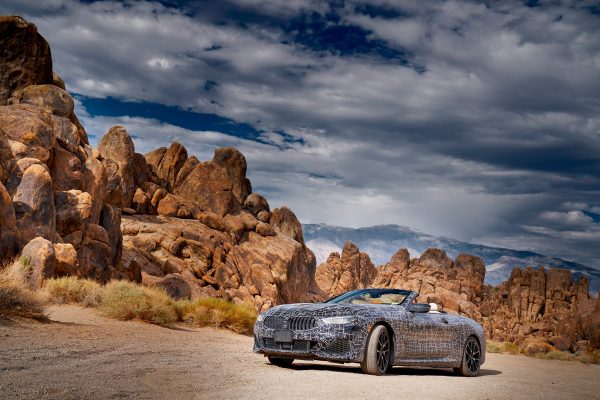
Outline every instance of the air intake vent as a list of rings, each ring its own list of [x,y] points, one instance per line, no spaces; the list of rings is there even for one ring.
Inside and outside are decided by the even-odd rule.
[[[288,320],[288,328],[292,330],[304,330],[311,329],[317,326],[316,319],[312,317],[293,317]]]
[[[270,316],[266,316],[264,320],[264,324],[267,328],[274,329],[283,329],[284,327],[284,320],[282,317]]]

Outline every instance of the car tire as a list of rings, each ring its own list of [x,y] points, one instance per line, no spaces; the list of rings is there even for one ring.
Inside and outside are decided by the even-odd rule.
[[[361,368],[364,373],[374,375],[383,375],[390,369],[390,365],[392,348],[392,338],[385,326],[381,325],[377,325],[372,330],[368,338],[364,356],[361,364]]]
[[[464,347],[462,361],[460,367],[454,369],[454,373],[461,376],[470,377],[476,376],[480,370],[481,348],[479,343],[475,337],[471,336],[467,340]]]
[[[271,364],[281,367],[290,367],[294,360],[293,358],[287,358],[273,357],[269,356],[268,359]]]

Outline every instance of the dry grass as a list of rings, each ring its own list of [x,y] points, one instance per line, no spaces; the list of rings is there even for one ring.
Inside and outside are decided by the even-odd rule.
[[[248,305],[240,304],[234,304],[218,298],[201,298],[194,301],[178,301],[176,306],[181,319],[189,325],[200,327],[205,326],[211,326],[217,328],[225,328],[241,334],[252,334],[257,315],[256,311]]]
[[[69,303],[78,303],[88,307],[98,306],[102,299],[102,292],[103,288],[98,282],[88,279],[83,279],[72,276],[59,278],[47,279],[44,284],[44,292],[51,302],[60,304]]]
[[[552,350],[546,353],[537,353],[533,355],[533,357],[541,359],[551,360],[555,360],[572,361],[576,359],[576,356],[572,353],[565,351],[556,350]]]
[[[155,288],[144,287],[128,281],[111,281],[102,290],[101,297],[101,301],[98,307],[101,312],[108,316],[123,320],[137,319],[156,324],[165,326],[170,325],[178,321],[178,314],[175,308],[175,301],[163,290]]]
[[[12,316],[17,316],[42,320],[46,319],[45,302],[42,296],[37,292],[30,289],[26,283],[26,278],[29,266],[29,260],[22,259],[12,263],[0,271],[0,314]]]
[[[198,327],[205,326],[228,329],[238,333],[251,334],[257,315],[254,309],[246,305],[238,305],[220,299],[210,298],[204,298],[193,301],[181,300],[174,300],[162,289],[146,287],[129,281],[112,281],[103,286],[94,281],[75,277],[66,277],[45,280],[43,292],[50,302],[59,304],[68,303],[76,303],[95,308],[107,316],[123,320],[136,319],[155,324],[166,326],[182,321],[189,325]]]
[[[586,351],[578,355],[577,358],[582,362],[588,364],[600,364],[600,349],[595,349],[597,350],[590,351]]]
[[[486,346],[487,352],[492,353],[500,353],[519,354],[522,352],[516,343],[512,342],[499,342],[488,340]]]

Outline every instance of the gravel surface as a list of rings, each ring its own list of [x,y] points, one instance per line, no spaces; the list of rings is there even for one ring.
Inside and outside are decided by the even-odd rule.
[[[356,364],[345,365],[310,362],[295,362],[289,370],[271,366],[266,359],[251,352],[252,338],[221,330],[179,328],[169,329],[138,322],[121,322],[99,316],[91,310],[72,306],[51,307],[50,323],[0,320],[0,399],[287,399],[490,399],[600,399],[600,366],[571,362],[538,360],[520,356],[489,354],[480,376],[473,378],[456,377],[446,369],[395,368],[390,375],[379,377],[363,375]]]

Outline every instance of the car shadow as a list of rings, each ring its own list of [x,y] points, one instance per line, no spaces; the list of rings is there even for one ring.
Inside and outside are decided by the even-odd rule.
[[[299,371],[306,370],[315,370],[352,373],[363,374],[363,373],[360,367],[354,364],[326,364],[303,362],[297,362],[286,368]],[[403,375],[412,376],[456,376],[452,369],[442,368],[412,367],[404,367],[398,366],[391,369],[387,374],[389,376],[399,376]],[[477,377],[491,376],[503,374],[501,371],[490,369],[481,369]]]

